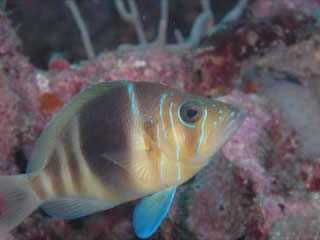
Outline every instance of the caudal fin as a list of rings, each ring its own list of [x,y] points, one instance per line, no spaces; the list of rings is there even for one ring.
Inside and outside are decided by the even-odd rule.
[[[27,175],[16,175],[14,176],[0,176],[0,236],[5,234],[14,228],[19,224],[39,206],[40,202],[36,195],[33,191],[28,184],[28,179]]]

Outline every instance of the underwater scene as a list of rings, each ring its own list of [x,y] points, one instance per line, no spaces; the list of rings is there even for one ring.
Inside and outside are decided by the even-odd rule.
[[[0,0],[0,240],[129,240],[142,239],[165,240],[320,240],[320,0]]]

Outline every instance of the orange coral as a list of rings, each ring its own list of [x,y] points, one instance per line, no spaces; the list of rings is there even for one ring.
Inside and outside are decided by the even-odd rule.
[[[64,59],[55,59],[51,61],[50,61],[49,65],[49,69],[52,70],[64,70],[68,68],[69,68],[70,64],[68,60]]]
[[[64,102],[62,100],[56,93],[52,92],[45,92],[47,93],[43,93],[40,97],[40,109],[45,112],[52,113],[56,111],[57,109],[61,108],[64,104]]]
[[[244,92],[247,93],[256,93],[259,87],[258,84],[251,81],[249,81],[245,84],[244,88]]]

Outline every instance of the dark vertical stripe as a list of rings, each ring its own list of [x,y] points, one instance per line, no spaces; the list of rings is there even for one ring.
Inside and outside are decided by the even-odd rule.
[[[127,86],[124,84],[114,88],[105,94],[98,97],[93,100],[81,111],[79,120],[80,126],[80,136],[81,148],[84,156],[92,173],[99,178],[101,182],[109,188],[111,192],[121,189],[124,191],[131,191],[127,187],[130,180],[127,171],[119,166],[125,166],[130,159],[130,146],[129,137],[132,120],[131,105],[130,98],[128,92]]]

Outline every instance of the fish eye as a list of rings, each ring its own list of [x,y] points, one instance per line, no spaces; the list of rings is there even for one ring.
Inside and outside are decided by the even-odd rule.
[[[201,118],[202,114],[202,110],[200,104],[196,102],[184,102],[186,103],[182,103],[179,108],[179,119],[180,119],[185,123],[194,123],[198,121]]]

